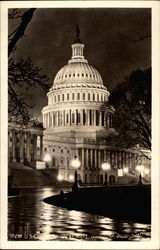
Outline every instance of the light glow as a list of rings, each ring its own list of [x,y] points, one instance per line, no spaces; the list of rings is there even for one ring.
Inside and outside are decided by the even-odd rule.
[[[51,160],[51,156],[48,154],[47,153],[44,157],[44,161],[46,162],[50,162]]]
[[[124,167],[126,168],[123,168],[123,171],[125,174],[129,172],[129,171],[128,167]]]
[[[144,173],[146,175],[148,175],[150,171],[148,168],[145,168]]]
[[[136,170],[140,172],[144,170],[144,166],[142,165],[137,165],[136,168]]]
[[[69,178],[70,181],[73,181],[74,180],[74,176],[72,175],[70,175]]]
[[[102,165],[102,169],[105,171],[109,170],[110,168],[110,164],[106,162],[105,161]]]
[[[81,164],[79,160],[77,159],[79,158],[74,158],[76,159],[73,159],[71,163],[73,165],[71,166],[77,169],[79,168]]]
[[[61,181],[63,180],[63,177],[60,173],[57,177],[58,180]]]

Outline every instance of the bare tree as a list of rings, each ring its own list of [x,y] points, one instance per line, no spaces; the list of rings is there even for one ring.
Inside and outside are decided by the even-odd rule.
[[[117,134],[109,139],[112,145],[122,148],[131,148],[138,144],[140,147],[138,148],[143,148],[151,150],[151,69],[144,71],[138,70],[133,72],[130,76],[126,78],[125,82],[121,83],[111,94],[109,102],[113,105],[116,111],[115,114],[114,124]]]
[[[21,59],[15,60],[14,56],[14,52],[16,52],[18,43],[24,35],[26,31],[27,27],[32,20],[33,14],[36,9],[29,9],[23,13],[17,9],[11,9],[9,13],[9,18],[12,22],[15,21],[15,26],[9,35],[8,56],[9,56],[8,75],[8,90],[9,100],[8,104],[9,118],[12,117],[19,120],[25,122],[23,123],[28,123],[31,117],[30,109],[34,107],[28,104],[25,97],[27,91],[38,86],[42,87],[43,89],[48,90],[49,86],[48,81],[49,80],[47,76],[41,73],[41,69],[33,64],[30,58],[25,59]]]

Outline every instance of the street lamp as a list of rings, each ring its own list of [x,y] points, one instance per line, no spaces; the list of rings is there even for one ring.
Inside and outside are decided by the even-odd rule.
[[[107,187],[108,184],[108,180],[107,182],[108,176],[107,175],[107,171],[110,170],[110,164],[106,162],[105,161],[102,165],[102,168],[105,172],[105,181],[104,183]]]
[[[139,180],[138,185],[142,185],[143,184],[142,181],[142,171],[144,170],[144,166],[143,165],[139,165],[135,167],[137,168],[136,169],[139,173]]]
[[[129,171],[128,167],[124,167],[123,170],[124,174],[126,175]]]
[[[63,180],[63,177],[60,173],[57,177],[58,180],[61,181]]]
[[[46,164],[46,168],[49,168],[49,162],[51,162],[51,158],[50,154],[46,154],[44,157],[44,160]]]
[[[75,170],[74,183],[72,187],[72,191],[78,191],[78,182],[77,181],[78,177],[77,170],[80,166],[81,165],[80,161],[79,161],[77,156],[74,156],[76,157],[72,160],[71,164],[73,165],[71,166],[75,168]]]

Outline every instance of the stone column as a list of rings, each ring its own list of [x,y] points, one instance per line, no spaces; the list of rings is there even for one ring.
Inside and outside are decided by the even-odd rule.
[[[104,161],[106,161],[106,149],[104,149]]]
[[[98,150],[98,168],[101,169],[101,150]]]
[[[90,149],[90,166],[92,169],[93,165],[93,149]]]
[[[95,148],[95,168],[98,168],[97,161],[97,150]]]
[[[43,135],[40,135],[40,159],[42,162],[43,158]]]
[[[13,162],[16,162],[16,156],[15,151],[16,143],[15,130],[12,130],[12,154]]]
[[[86,149],[86,164],[85,168],[88,168],[88,149]]]
[[[65,126],[65,110],[63,110],[63,126]]]
[[[34,137],[33,148],[33,160],[36,161],[37,159],[37,135],[34,135],[33,139]]]
[[[75,117],[75,125],[77,125],[77,108],[74,113]]]
[[[27,135],[27,161],[30,162],[31,162],[31,151],[30,153],[31,147],[31,136],[28,132]]]
[[[82,147],[82,167],[84,170],[84,149]]]
[[[102,113],[103,112],[99,111],[99,126],[102,126]]]
[[[83,118],[83,108],[81,111],[81,120],[80,118],[81,122],[81,124],[82,126],[84,121]]]
[[[94,110],[94,126],[96,126],[96,110]]]
[[[20,137],[20,143],[19,141],[20,149],[20,162],[24,162],[24,135],[22,131],[21,130]]]

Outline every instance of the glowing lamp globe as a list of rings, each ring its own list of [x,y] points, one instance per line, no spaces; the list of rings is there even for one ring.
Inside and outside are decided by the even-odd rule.
[[[144,173],[146,175],[148,175],[150,171],[149,170],[148,168],[145,168]]]
[[[46,162],[50,162],[51,160],[51,156],[48,154],[47,153],[44,157],[44,161]]]
[[[110,168],[110,164],[106,162],[105,161],[102,165],[102,169],[105,171],[109,170]]]
[[[125,174],[128,173],[129,170],[128,167],[125,167],[123,170]]]
[[[63,180],[63,177],[60,173],[57,177],[58,180],[61,181]]]
[[[137,165],[136,168],[136,170],[140,172],[144,170],[144,166],[142,165]]]
[[[74,180],[74,176],[72,175],[70,175],[69,178],[70,181],[73,181]]]
[[[76,168],[77,170],[79,168],[81,164],[79,160],[77,159],[79,158],[76,158],[72,160],[72,167]]]

